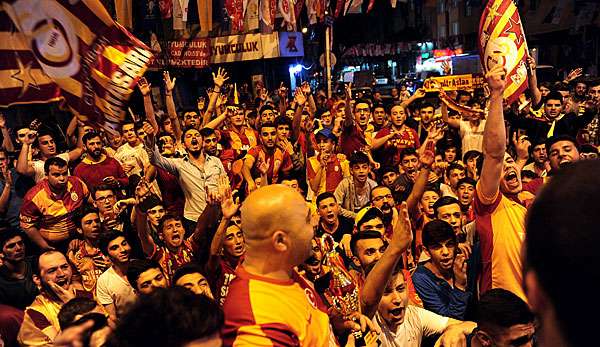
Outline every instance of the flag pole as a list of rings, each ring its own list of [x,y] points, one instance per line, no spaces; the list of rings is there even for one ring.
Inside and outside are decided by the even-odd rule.
[[[332,97],[332,93],[331,72],[331,61],[330,57],[331,51],[331,37],[332,25],[327,25],[325,33],[325,67],[326,71],[327,89],[327,97],[330,98]]]

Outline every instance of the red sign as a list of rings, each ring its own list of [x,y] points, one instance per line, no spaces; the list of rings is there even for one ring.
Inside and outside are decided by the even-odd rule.
[[[437,58],[438,57],[442,57],[458,55],[463,53],[463,49],[462,48],[458,48],[454,50],[452,50],[447,48],[445,49],[437,49],[433,50],[433,56]]]
[[[198,38],[200,39],[167,41],[166,44],[162,43],[162,50],[164,51],[157,55],[155,62],[155,67],[168,67],[166,66],[184,68],[203,68],[208,66],[210,62],[210,39],[206,38]]]

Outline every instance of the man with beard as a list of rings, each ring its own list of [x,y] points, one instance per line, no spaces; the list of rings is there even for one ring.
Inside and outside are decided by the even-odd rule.
[[[152,164],[165,170],[177,177],[185,196],[184,216],[185,229],[188,234],[193,232],[195,228],[197,220],[204,210],[207,204],[206,199],[207,193],[216,189],[219,177],[225,174],[225,170],[220,160],[203,152],[202,138],[199,131],[193,128],[188,128],[183,131],[183,143],[187,153],[183,158],[166,158],[160,154],[158,148],[155,144],[155,138],[153,130],[150,125],[145,128],[147,134],[146,139],[146,148]]]
[[[277,131],[276,126],[272,123],[261,123],[259,130],[260,134],[261,144],[249,150],[244,159],[244,165],[242,169],[242,173],[247,184],[249,193],[256,190],[257,186],[254,179],[259,177],[265,173],[261,170],[261,166],[267,167],[266,168],[266,175],[268,182],[263,182],[263,185],[279,183],[279,175],[288,173],[293,167],[290,155],[287,151],[282,151],[276,144]]]
[[[58,314],[62,305],[77,296],[85,296],[82,292],[77,290],[77,286],[72,281],[72,270],[65,256],[61,253],[57,251],[52,250],[42,253],[34,264],[36,266],[33,279],[36,284],[40,289],[40,293],[35,299],[31,305],[26,308],[23,322],[18,337],[21,346],[42,346],[51,345],[54,339],[60,330],[58,318]]]
[[[53,157],[46,160],[44,167],[47,177],[26,193],[20,213],[21,228],[26,232],[30,239],[42,250],[47,250],[57,248],[66,250],[70,236],[76,233],[76,226],[73,219],[89,196],[87,186],[77,177],[68,175],[67,162],[58,157]]]
[[[127,271],[130,260],[131,248],[125,237],[119,231],[109,231],[100,236],[98,242],[100,250],[110,261],[113,265],[98,277],[95,295],[99,304],[103,305],[114,321],[124,314],[129,304],[135,300],[135,294],[133,288],[127,280]]]
[[[106,155],[103,149],[103,145],[102,140],[99,134],[95,132],[90,132],[83,136],[84,147],[86,151],[86,155],[80,164],[79,163],[72,174],[82,179],[92,191],[97,186],[103,184],[107,184],[115,186],[121,185],[123,187],[127,187],[128,183],[128,178],[120,163],[115,159]]]
[[[112,265],[110,259],[98,248],[98,239],[102,229],[98,210],[85,206],[77,218],[77,231],[81,238],[73,239],[69,244],[67,253],[67,257],[74,268],[74,275],[83,286],[83,289],[91,293],[95,292],[97,278]]]
[[[415,130],[409,127],[405,123],[407,116],[406,108],[402,105],[393,105],[390,110],[390,118],[391,122],[389,126],[379,131],[373,141],[373,147],[382,165],[396,167],[400,164],[400,153],[407,148],[419,148],[420,144],[418,136]]]
[[[521,250],[525,235],[524,223],[528,202],[533,199],[533,194],[526,192],[522,192],[522,184],[519,173],[519,169],[515,161],[506,151],[506,132],[503,113],[503,93],[506,86],[506,73],[501,65],[495,65],[486,76],[491,92],[489,108],[489,113],[484,131],[483,151],[484,155],[481,172],[481,178],[477,185],[474,203],[477,231],[480,241],[480,247],[482,255],[481,263],[480,292],[484,293],[488,290],[495,288],[503,288],[511,291],[525,300],[525,295],[521,286],[522,280],[522,267]]]
[[[8,305],[23,310],[33,301],[38,292],[37,288],[33,282],[33,259],[26,257],[26,250],[25,241],[22,232],[14,230],[8,230],[0,233],[0,258],[2,261],[0,268],[0,305]]]
[[[412,279],[419,296],[423,300],[424,308],[440,315],[457,319],[464,320],[471,295],[471,291],[467,290],[467,266],[465,254],[458,254],[458,242],[454,230],[447,222],[440,220],[434,220],[425,225],[422,236],[425,253],[429,256],[429,260],[419,265],[413,275]]]
[[[549,167],[548,158],[546,151],[545,143],[543,141],[530,146],[530,155],[533,161],[529,164],[523,167],[523,171],[527,170],[535,173],[537,177],[546,177],[547,173]]]
[[[341,214],[346,217],[351,218],[355,218],[358,211],[369,203],[372,189],[377,186],[376,182],[369,178],[370,168],[370,161],[368,156],[362,152],[354,152],[349,158],[351,177],[344,178],[338,185],[334,193],[336,200],[341,205]]]

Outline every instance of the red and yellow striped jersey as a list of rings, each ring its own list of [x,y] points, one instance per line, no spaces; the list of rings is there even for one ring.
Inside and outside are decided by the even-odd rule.
[[[525,237],[525,229],[524,225],[526,212],[527,201],[531,201],[534,197],[531,193],[523,191],[515,200],[510,199],[499,191],[492,199],[487,200],[480,191],[480,186],[478,183],[473,205],[475,211],[477,232],[479,236],[482,260],[482,268],[480,280],[480,289],[481,293],[494,288],[503,288],[512,292],[527,301],[522,286],[522,259],[521,255],[522,247]]]
[[[76,233],[76,226],[73,218],[85,201],[88,199],[89,193],[87,186],[77,177],[69,175],[66,190],[61,196],[57,196],[51,191],[47,178],[41,181],[28,191],[24,198],[20,213],[20,221],[22,230],[34,227],[38,228],[41,235],[45,240],[52,242],[58,242],[63,241],[69,238],[70,233]]]
[[[236,271],[236,278],[231,282],[228,294],[223,307],[225,315],[225,324],[222,331],[224,346],[312,346],[316,347],[337,346],[336,340],[332,332],[326,308],[314,288],[299,275],[294,272],[294,278],[287,281],[277,280],[250,274],[240,264]]]

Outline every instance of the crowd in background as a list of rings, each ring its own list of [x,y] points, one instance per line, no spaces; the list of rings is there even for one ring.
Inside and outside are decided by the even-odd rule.
[[[118,136],[89,126],[74,118],[64,131],[67,148],[59,148],[54,127],[37,120],[8,129],[4,116],[0,118],[3,140],[0,155],[0,337],[5,346],[87,346],[360,346],[360,336],[375,336],[381,346],[472,346],[534,345],[540,324],[551,327],[553,321],[533,316],[553,313],[565,335],[552,338],[574,345],[586,340],[585,324],[564,323],[563,318],[575,308],[548,308],[561,297],[573,306],[573,283],[555,284],[594,267],[592,230],[597,206],[598,177],[600,80],[584,79],[576,69],[562,81],[537,83],[535,60],[529,59],[529,88],[514,105],[503,103],[505,72],[498,65],[487,74],[485,89],[429,92],[419,88],[411,95],[403,85],[384,97],[376,90],[367,95],[345,84],[331,97],[305,83],[291,92],[283,85],[270,91],[259,85],[256,95],[229,87],[233,80],[221,67],[212,73],[214,85],[192,110],[178,107],[174,98],[176,80],[164,71],[160,104],[152,98],[151,85],[144,79],[138,84],[145,112],[126,119]],[[563,225],[574,226],[582,235],[565,237]],[[555,263],[551,255],[577,253]],[[524,258],[522,248],[527,241],[529,254]]]

